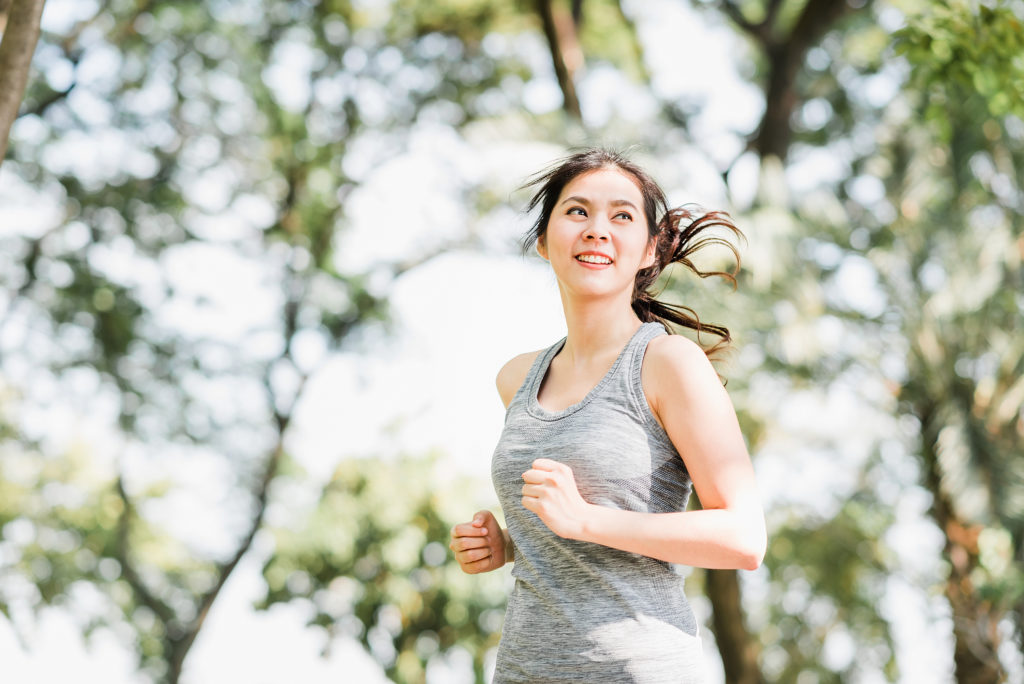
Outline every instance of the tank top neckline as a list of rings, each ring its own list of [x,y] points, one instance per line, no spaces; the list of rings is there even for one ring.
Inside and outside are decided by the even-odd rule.
[[[550,347],[543,353],[532,375],[526,408],[528,413],[535,418],[547,421],[554,421],[568,416],[583,408],[594,399],[611,380],[622,363],[628,352],[635,344],[643,331],[651,326],[657,326],[663,329],[662,325],[657,322],[644,322],[637,329],[620,351],[613,364],[597,384],[578,402],[558,411],[552,411],[544,408],[539,402],[538,398],[540,386],[548,371],[552,360],[563,347],[567,339],[567,335]]]

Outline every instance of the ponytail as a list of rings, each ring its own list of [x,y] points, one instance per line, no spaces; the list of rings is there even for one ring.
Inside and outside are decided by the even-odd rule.
[[[665,269],[672,263],[680,263],[701,278],[719,276],[731,282],[735,290],[741,260],[738,251],[732,242],[721,236],[707,233],[716,226],[725,228],[739,238],[744,237],[727,213],[719,211],[700,212],[695,208],[685,206],[668,210],[658,224],[655,264],[638,272],[634,284],[632,307],[637,316],[644,322],[660,322],[668,329],[669,322],[694,330],[697,334],[699,344],[701,332],[708,332],[722,339],[704,351],[711,356],[729,344],[731,337],[727,327],[701,322],[696,312],[690,307],[658,301],[650,289]],[[717,244],[728,248],[735,256],[735,266],[731,272],[700,270],[690,258],[703,247]]]

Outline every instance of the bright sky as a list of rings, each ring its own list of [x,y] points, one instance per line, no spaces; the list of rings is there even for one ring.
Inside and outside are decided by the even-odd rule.
[[[504,245],[524,230],[527,222],[513,213],[501,213],[479,226],[492,250],[448,253],[405,275],[393,288],[392,303],[397,335],[369,354],[337,354],[310,383],[296,416],[288,446],[314,478],[328,478],[339,457],[384,451],[441,449],[462,472],[477,475],[488,488],[490,459],[505,414],[493,383],[498,368],[516,353],[548,346],[566,334],[554,278],[541,260],[510,255]],[[414,133],[407,153],[375,169],[348,205],[354,228],[345,237],[342,266],[354,268],[408,254],[464,232],[471,215],[458,199],[458,189],[482,181],[510,193],[518,182],[563,153],[558,147],[492,139],[484,128],[460,138],[438,125]],[[739,163],[728,193],[709,159],[731,158],[739,148],[733,131],[753,129],[761,110],[759,93],[735,74],[736,39],[730,29],[707,25],[706,16],[674,0],[629,3],[647,45],[656,89],[663,95],[713,91],[693,128],[701,150],[686,150],[654,171],[675,201],[748,204],[757,170]],[[373,661],[352,642],[330,643],[329,657],[319,657],[328,640],[321,629],[304,627],[307,611],[300,603],[258,613],[249,607],[263,590],[258,568],[267,544],[261,539],[230,581],[188,659],[184,682],[385,681]],[[890,535],[910,574],[892,579],[882,611],[894,621],[902,683],[950,681],[951,661],[933,655],[952,652],[945,603],[915,587],[914,578],[929,573],[940,541],[921,517],[928,502],[913,491],[896,506],[900,522]],[[0,616],[0,645],[6,681],[47,683],[70,680],[116,684],[140,681],[118,635],[101,629],[87,646],[65,612],[45,611],[24,645],[16,640],[8,622]],[[215,247],[167,257],[165,267],[193,289],[216,293],[215,307],[198,319],[193,311],[169,309],[167,320],[197,326],[231,340],[271,312],[258,304],[260,269],[226,250]],[[796,463],[791,444],[775,443],[755,462],[765,501],[799,501],[826,512],[853,484],[846,475],[864,455],[864,444],[837,455],[849,469],[822,460]],[[586,111],[597,125],[614,111],[629,119],[628,106],[646,112],[645,94],[604,70],[586,74],[580,88]],[[0,231],[34,232],[59,222],[59,213],[14,184],[10,173],[0,169]],[[861,411],[851,391],[823,397],[810,394],[794,398],[779,420],[798,424],[826,403],[824,430],[840,429]],[[852,640],[838,630],[826,643],[826,657],[838,667],[855,657]],[[550,82],[537,82],[528,103],[540,111],[558,106],[558,97]],[[267,77],[279,84],[289,82],[288,69],[303,70],[303,55],[291,54]],[[194,191],[197,205],[217,206],[217,183],[206,177]],[[217,479],[198,459],[192,459],[188,478],[196,487]],[[440,664],[429,673],[431,684],[459,682],[457,661],[452,669]],[[790,487],[794,467],[822,487],[816,492],[794,492]],[[744,574],[751,604],[764,594],[764,578],[760,571]],[[710,670],[723,681],[717,654],[705,635]],[[81,422],[70,418],[53,428],[59,433],[79,434]],[[223,533],[215,531],[196,542],[216,549],[224,543]],[[56,11],[69,3],[48,2],[44,19],[57,25]],[[315,340],[308,340],[304,352],[313,361],[323,352]],[[179,515],[180,533],[195,534],[195,521]],[[707,617],[707,601],[693,596],[698,618]],[[257,196],[246,205],[253,217],[265,210]],[[696,56],[702,57],[700,69],[677,68]],[[479,494],[497,509],[492,490]],[[863,283],[854,266],[850,281]]]

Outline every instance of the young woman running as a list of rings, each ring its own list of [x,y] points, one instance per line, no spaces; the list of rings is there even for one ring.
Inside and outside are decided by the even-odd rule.
[[[540,187],[528,206],[542,210],[526,241],[551,265],[558,283],[568,334],[549,348],[516,356],[502,367],[495,382],[506,409],[505,425],[492,459],[492,478],[508,528],[502,530],[490,510],[477,511],[472,521],[454,526],[450,546],[466,573],[488,572],[514,561],[515,582],[506,611],[493,682],[559,682],[672,684],[705,682],[698,626],[683,592],[683,578],[677,566],[754,569],[760,565],[766,546],[765,524],[751,464],[730,399],[702,347],[668,329],[669,322],[721,337],[717,347],[730,341],[727,329],[699,322],[691,310],[658,302],[648,290],[668,263],[679,262],[705,277],[689,259],[702,245],[726,242],[706,230],[717,225],[740,234],[725,213],[694,214],[682,208],[668,209],[664,194],[646,172],[617,153],[597,148],[574,154],[528,184]],[[685,511],[691,487],[697,490],[702,510]]]

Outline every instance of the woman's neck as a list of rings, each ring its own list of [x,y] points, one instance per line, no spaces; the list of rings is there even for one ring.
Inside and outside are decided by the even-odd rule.
[[[603,363],[610,356],[617,356],[642,323],[630,306],[630,302],[621,297],[616,300],[606,299],[590,299],[583,301],[567,297],[563,291],[562,299],[567,328],[567,340],[559,354],[564,357],[571,367],[584,367],[596,362]]]

